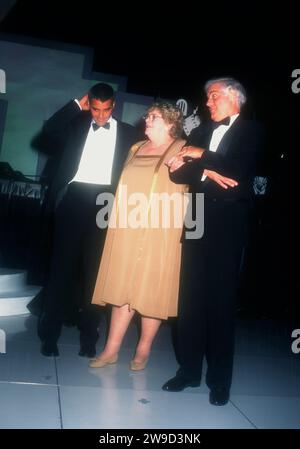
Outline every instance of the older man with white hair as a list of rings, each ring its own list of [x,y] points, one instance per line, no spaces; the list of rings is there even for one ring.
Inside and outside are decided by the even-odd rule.
[[[250,214],[253,203],[253,181],[261,156],[264,139],[264,132],[261,125],[256,122],[242,119],[240,115],[241,108],[246,100],[245,88],[237,80],[228,77],[209,80],[205,85],[211,120],[207,126],[203,124],[191,132],[187,144],[176,157],[169,161],[170,177],[175,183],[190,183],[191,193],[204,193],[204,236],[197,240],[188,240],[188,232],[183,234],[183,253],[178,324],[178,346],[177,350],[180,366],[175,377],[164,384],[163,391],[180,391],[186,388],[200,386],[203,358],[207,360],[206,382],[210,390],[210,403],[214,405],[225,405],[229,399],[232,378],[234,345],[234,313],[242,251],[246,240]]]

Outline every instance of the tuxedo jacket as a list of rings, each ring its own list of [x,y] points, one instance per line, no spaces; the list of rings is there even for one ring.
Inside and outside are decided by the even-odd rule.
[[[204,217],[205,229],[203,241],[208,239],[214,240],[216,234],[227,238],[236,239],[238,234],[237,229],[241,227],[247,228],[254,199],[253,181],[261,161],[265,139],[263,127],[258,122],[244,120],[238,117],[222,138],[216,152],[209,151],[209,146],[213,131],[212,123],[201,125],[190,134],[187,144],[204,148],[205,150],[201,158],[188,162],[170,175],[172,182],[189,184],[192,195],[192,199],[188,209],[195,219],[195,193],[204,193]],[[213,170],[224,176],[232,178],[238,182],[238,186],[225,189],[208,177],[203,181],[201,181],[204,169]],[[183,229],[182,241],[187,241],[185,229]],[[194,243],[200,243],[201,239],[188,241]]]
[[[177,183],[186,183],[190,185],[192,192],[200,192],[205,193],[205,199],[226,200],[251,200],[254,194],[253,187],[253,181],[262,159],[263,149],[265,139],[263,126],[257,122],[248,120],[244,120],[239,116],[224,135],[220,142],[216,152],[209,151],[209,146],[214,128],[212,123],[204,124],[193,130],[190,135],[186,145],[190,145],[203,148],[206,150],[200,159],[188,162],[178,170],[170,174],[171,179]],[[232,178],[238,182],[238,186],[231,188],[225,189],[207,177],[205,181],[201,181],[202,174],[204,169],[213,170],[224,176]]]
[[[69,182],[76,174],[90,127],[92,118],[89,111],[81,111],[75,101],[71,101],[54,114],[45,124],[42,131],[43,136],[47,141],[48,154],[50,147],[52,156],[58,160],[55,173],[50,186],[48,194],[48,208],[52,209],[57,198],[66,188]],[[115,149],[112,172],[112,179],[111,186],[107,189],[113,193],[116,189],[123,165],[125,161],[130,148],[140,137],[136,129],[132,126],[117,120],[117,129]]]

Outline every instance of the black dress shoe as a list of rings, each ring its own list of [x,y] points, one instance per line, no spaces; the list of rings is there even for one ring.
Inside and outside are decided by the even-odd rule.
[[[210,392],[209,397],[209,401],[212,405],[221,406],[227,404],[229,400],[229,391],[225,389],[221,388],[223,389],[212,389]]]
[[[91,346],[93,345],[89,346],[81,346],[78,355],[82,357],[94,358],[96,355],[96,350],[95,346]]]
[[[182,376],[178,376],[178,375],[166,382],[162,387],[163,391],[177,392],[181,391],[188,387],[196,387],[200,386],[200,381],[195,381],[189,380]]]
[[[58,349],[57,344],[52,342],[48,342],[44,341],[41,346],[41,354],[47,357],[55,356],[55,357],[59,356],[59,352]]]

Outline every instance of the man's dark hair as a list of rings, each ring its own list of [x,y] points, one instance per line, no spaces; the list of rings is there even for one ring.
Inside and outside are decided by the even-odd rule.
[[[99,83],[93,86],[92,86],[88,93],[88,97],[90,101],[93,99],[101,100],[99,101],[103,102],[111,99],[114,100],[114,91],[110,85],[103,83]]]

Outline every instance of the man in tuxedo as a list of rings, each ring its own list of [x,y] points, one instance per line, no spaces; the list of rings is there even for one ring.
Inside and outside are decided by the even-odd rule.
[[[170,177],[175,183],[188,183],[193,196],[200,193],[204,194],[204,232],[201,239],[193,239],[184,231],[178,323],[178,341],[177,354],[180,367],[175,376],[163,385],[163,390],[174,392],[200,385],[203,358],[206,357],[207,365],[206,382],[210,390],[210,403],[214,405],[223,405],[228,403],[232,377],[234,346],[234,313],[242,251],[246,241],[253,196],[253,180],[261,156],[264,137],[263,129],[257,122],[244,120],[240,116],[241,106],[246,102],[246,93],[242,85],[232,78],[221,78],[208,81],[205,86],[208,106],[212,121],[206,125],[203,124],[191,132],[187,145],[176,157],[169,161]]]
[[[135,128],[112,117],[115,102],[113,89],[108,84],[98,83],[80,100],[72,100],[49,119],[43,127],[43,133],[59,161],[56,173],[49,190],[48,203],[54,207],[54,235],[49,277],[42,296],[42,310],[38,324],[38,334],[42,342],[41,353],[46,356],[59,355],[57,344],[63,324],[78,324],[80,331],[80,356],[94,357],[96,353],[95,345],[98,338],[98,328],[101,307],[90,304],[105,235],[105,231],[98,228],[96,222],[97,207],[96,202],[97,195],[104,192],[114,193],[130,146],[139,139]]]

